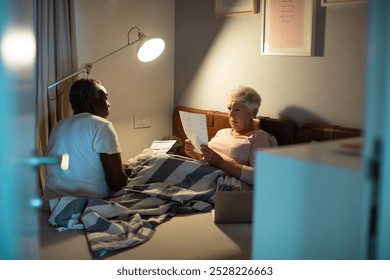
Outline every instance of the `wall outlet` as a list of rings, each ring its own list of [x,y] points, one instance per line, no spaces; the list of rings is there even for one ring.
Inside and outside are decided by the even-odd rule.
[[[150,117],[148,116],[136,116],[138,117],[133,117],[133,127],[134,129],[143,128],[147,128],[151,127],[150,121]]]

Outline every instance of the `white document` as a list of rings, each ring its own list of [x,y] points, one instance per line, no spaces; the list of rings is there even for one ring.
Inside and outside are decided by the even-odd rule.
[[[200,149],[200,145],[204,144],[207,145],[208,143],[208,137],[207,128],[206,115],[204,114],[193,113],[180,111],[180,116],[183,128],[185,133],[187,137],[195,147],[195,152],[201,153]]]
[[[154,154],[163,153],[167,153],[172,147],[176,142],[178,140],[156,140],[155,142],[154,140],[150,148],[152,149]]]

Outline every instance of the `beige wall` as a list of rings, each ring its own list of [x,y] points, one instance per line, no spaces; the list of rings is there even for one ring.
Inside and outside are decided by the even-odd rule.
[[[207,109],[226,111],[225,95],[231,89],[240,84],[252,86],[259,91],[263,99],[262,107],[259,114],[264,116],[289,118],[298,123],[309,121],[323,121],[340,125],[355,127],[363,127],[363,119],[365,80],[366,22],[367,4],[323,8],[317,4],[316,49],[316,57],[260,56],[261,31],[262,27],[261,17],[262,8],[258,14],[225,18],[213,17],[213,0],[180,0],[176,3],[175,42],[175,104]]]
[[[174,0],[75,0],[76,13],[78,62],[80,67],[84,64],[95,60],[126,44],[128,30],[134,26],[138,26],[147,35],[154,35],[164,38],[166,45],[166,49],[162,56],[156,60],[147,64],[138,61],[136,57],[136,46],[131,46],[94,65],[91,77],[101,80],[109,94],[109,101],[111,105],[111,112],[108,119],[113,122],[118,135],[122,150],[122,157],[124,161],[139,154],[155,140],[167,135],[171,130],[171,117],[173,109],[174,55]],[[151,124],[151,128],[133,129],[133,120],[134,116],[149,116]],[[137,39],[137,33],[131,33],[131,39]]]

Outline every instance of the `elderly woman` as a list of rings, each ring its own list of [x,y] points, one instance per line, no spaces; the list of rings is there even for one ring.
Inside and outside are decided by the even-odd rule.
[[[201,159],[214,166],[249,184],[253,185],[254,169],[254,152],[259,148],[271,147],[277,145],[275,138],[266,132],[255,127],[253,120],[257,115],[261,102],[261,97],[253,88],[241,86],[229,93],[228,98],[228,111],[229,121],[231,128],[222,129],[209,141],[208,146],[201,144],[201,154],[195,152],[193,144],[187,139],[185,142],[185,153],[196,159]]]

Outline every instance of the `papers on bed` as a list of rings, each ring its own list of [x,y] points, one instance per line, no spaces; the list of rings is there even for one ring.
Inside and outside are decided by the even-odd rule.
[[[129,168],[133,168],[138,165],[142,162],[149,159],[158,154],[164,154],[168,152],[176,142],[178,140],[157,140],[153,141],[150,147],[143,150],[141,154],[139,154],[133,158],[128,159],[127,163],[128,167]]]
[[[208,143],[208,135],[207,130],[206,115],[204,114],[192,113],[188,112],[180,111],[180,117],[184,131],[187,137],[195,147],[195,152],[201,153],[200,149],[200,145],[204,144],[207,145]]]
[[[153,150],[154,154],[161,153],[167,153],[172,147],[175,144],[177,140],[156,140],[155,142],[154,140],[150,148]]]

